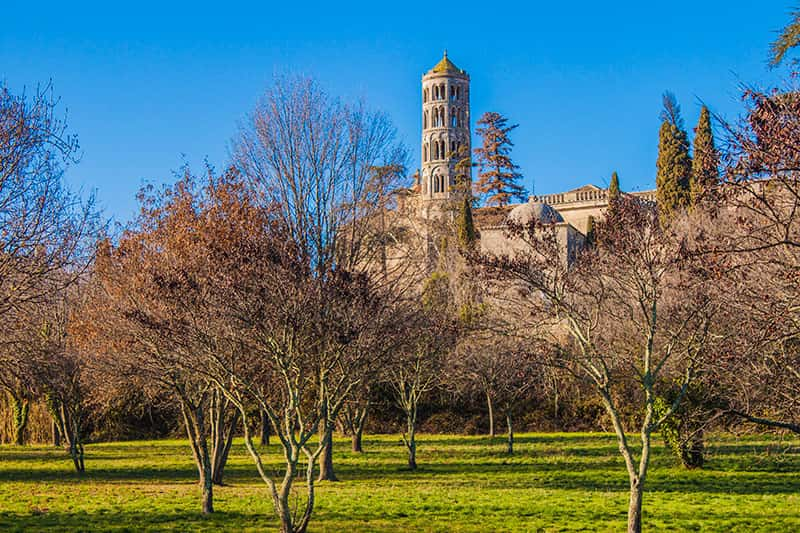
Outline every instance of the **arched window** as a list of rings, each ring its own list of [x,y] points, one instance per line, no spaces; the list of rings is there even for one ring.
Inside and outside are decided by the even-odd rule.
[[[458,123],[457,122],[457,112],[454,108],[450,108],[450,126],[453,127],[457,127]]]
[[[433,141],[433,149],[432,147],[433,157],[432,155],[433,160],[438,160],[439,158],[439,146],[437,141]]]
[[[438,192],[438,176],[434,175],[432,179],[433,194]]]
[[[426,162],[428,161],[428,148],[427,144],[423,146],[423,161]]]
[[[428,128],[428,112],[426,111],[424,111],[423,118],[423,128],[426,129]]]
[[[451,144],[451,151],[452,157],[456,157],[457,155],[457,145],[456,141],[452,141]]]
[[[423,91],[423,102],[426,103],[428,99],[428,90],[426,87]]]

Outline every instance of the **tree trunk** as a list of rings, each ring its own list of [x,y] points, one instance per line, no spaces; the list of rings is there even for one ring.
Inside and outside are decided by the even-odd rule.
[[[260,428],[260,446],[269,446],[270,430],[270,422],[266,412],[267,411],[261,410],[260,417],[261,415]]]
[[[13,443],[20,446],[24,444],[25,433],[28,421],[29,407],[28,401],[9,394],[9,397],[11,401],[13,417],[12,423],[13,427]]]
[[[202,492],[202,514],[210,514],[214,512],[213,503],[213,482],[210,475],[201,476]]]
[[[360,428],[353,432],[351,437],[352,445],[352,451],[356,453],[363,453],[362,444],[362,434],[363,428]]]
[[[81,437],[81,431],[79,415],[69,412],[64,404],[60,404],[60,411],[61,425],[67,444],[69,454],[78,473],[82,473],[85,471],[84,456],[84,448]]]
[[[631,481],[631,485],[629,505],[628,516],[628,533],[641,533],[642,523],[642,507],[643,487],[640,481],[637,479]]]
[[[181,407],[190,444],[199,475],[199,479],[202,490],[202,514],[208,514],[213,513],[213,482],[212,465],[207,440],[207,431],[204,413],[205,405],[207,400],[201,399],[196,406],[190,405],[187,400],[182,400]]]
[[[321,423],[320,445],[322,449],[319,459],[320,472],[317,481],[339,481],[334,472],[333,459],[333,430],[332,426],[323,420]]]
[[[511,455],[513,454],[514,440],[514,436],[512,424],[511,417],[510,413],[507,413],[506,416],[507,429],[508,433],[507,446],[507,454]]]
[[[495,435],[494,417],[493,406],[493,402],[490,394],[487,390],[486,396],[488,409],[489,434],[490,439],[494,439]]]
[[[417,469],[416,454],[415,425],[416,412],[413,414],[409,413],[407,421],[407,427],[408,437],[404,438],[408,453],[408,467],[411,471]]]
[[[57,422],[54,417],[51,422],[52,441],[53,447],[61,447],[61,436]]]
[[[239,409],[231,409],[229,400],[225,397],[221,391],[215,390],[211,395],[211,406],[210,410],[211,428],[211,473],[212,483],[219,486],[223,486],[223,479],[224,471],[232,444],[235,432],[239,419]]]
[[[234,411],[228,424],[224,431],[215,436],[218,441],[212,442],[213,457],[212,466],[212,482],[219,486],[223,486],[223,478],[225,466],[226,466],[239,418],[239,411]]]

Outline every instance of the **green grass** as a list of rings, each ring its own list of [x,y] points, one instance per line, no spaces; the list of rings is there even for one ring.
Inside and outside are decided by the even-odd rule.
[[[421,436],[419,448],[420,469],[414,473],[404,469],[404,450],[396,436],[366,437],[364,455],[351,454],[347,440],[336,441],[336,467],[340,482],[319,484],[311,531],[575,531],[621,531],[626,526],[627,478],[613,436],[602,434],[529,434],[520,436],[515,457],[505,457],[500,439],[491,446],[487,438],[455,436]],[[215,515],[203,518],[199,512],[199,491],[188,444],[182,441],[150,441],[88,445],[85,475],[77,476],[64,452],[48,447],[0,447],[0,530],[37,531],[80,531],[213,530],[258,531],[277,527],[267,491],[238,441],[225,474],[227,486],[215,489]],[[645,530],[654,531],[799,531],[800,443],[796,439],[780,441],[775,437],[747,437],[717,436],[709,441],[708,467],[698,472],[680,469],[660,445],[655,452],[645,496]],[[278,447],[271,446],[267,456],[278,466]]]

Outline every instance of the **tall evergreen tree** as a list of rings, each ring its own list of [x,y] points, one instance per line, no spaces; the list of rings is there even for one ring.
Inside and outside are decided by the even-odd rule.
[[[517,183],[522,175],[518,172],[519,167],[513,163],[509,155],[513,145],[508,134],[519,125],[507,125],[508,119],[497,112],[486,112],[478,122],[477,134],[482,138],[482,146],[473,150],[480,170],[476,184],[476,192],[485,197],[486,205],[506,206],[514,197],[524,202],[526,193],[525,187]]]
[[[659,146],[656,181],[657,191],[657,200],[661,224],[668,224],[674,217],[676,213],[688,207],[690,200],[690,179],[692,171],[692,163],[689,153],[689,142],[680,113],[680,108],[673,94],[668,92],[663,96],[664,108],[661,115],[662,122],[659,134]]]
[[[586,232],[585,237],[585,244],[589,247],[594,247],[596,240],[596,235],[595,220],[594,216],[590,215],[587,220]]]
[[[457,220],[457,229],[459,244],[463,249],[470,249],[473,245],[476,239],[476,235],[472,213],[471,198],[465,194],[462,198]]]
[[[698,123],[694,131],[695,135],[693,147],[692,173],[690,186],[691,198],[691,204],[695,205],[706,192],[719,181],[719,155],[715,147],[709,111],[707,107],[702,106]]]
[[[619,198],[620,194],[620,190],[618,174],[615,170],[612,174],[608,190],[608,198],[609,202],[615,201]]]

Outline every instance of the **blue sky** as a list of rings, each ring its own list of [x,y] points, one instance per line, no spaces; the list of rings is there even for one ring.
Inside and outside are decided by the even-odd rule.
[[[389,113],[413,155],[413,171],[419,164],[420,76],[437,62],[446,47],[453,62],[470,73],[473,123],[483,111],[499,111],[521,126],[514,132],[513,158],[522,167],[526,185],[542,195],[590,183],[605,185],[612,170],[618,170],[624,191],[653,187],[661,94],[668,89],[677,94],[688,127],[696,123],[701,100],[722,114],[733,118],[739,110],[739,83],[767,84],[779,75],[765,66],[769,43],[787,20],[793,3],[781,0],[719,0],[655,2],[628,1],[518,2],[324,2],[240,3],[234,2],[36,3],[35,13],[29,1],[4,4],[5,23],[0,34],[0,75],[15,92],[51,79],[67,113],[71,129],[79,135],[83,157],[68,173],[69,182],[87,192],[95,189],[103,209],[118,221],[126,221],[136,210],[135,192],[143,183],[168,181],[185,160],[199,171],[205,158],[220,169],[227,163],[229,143],[239,123],[276,76],[293,73],[315,76],[333,95],[360,99]]]

